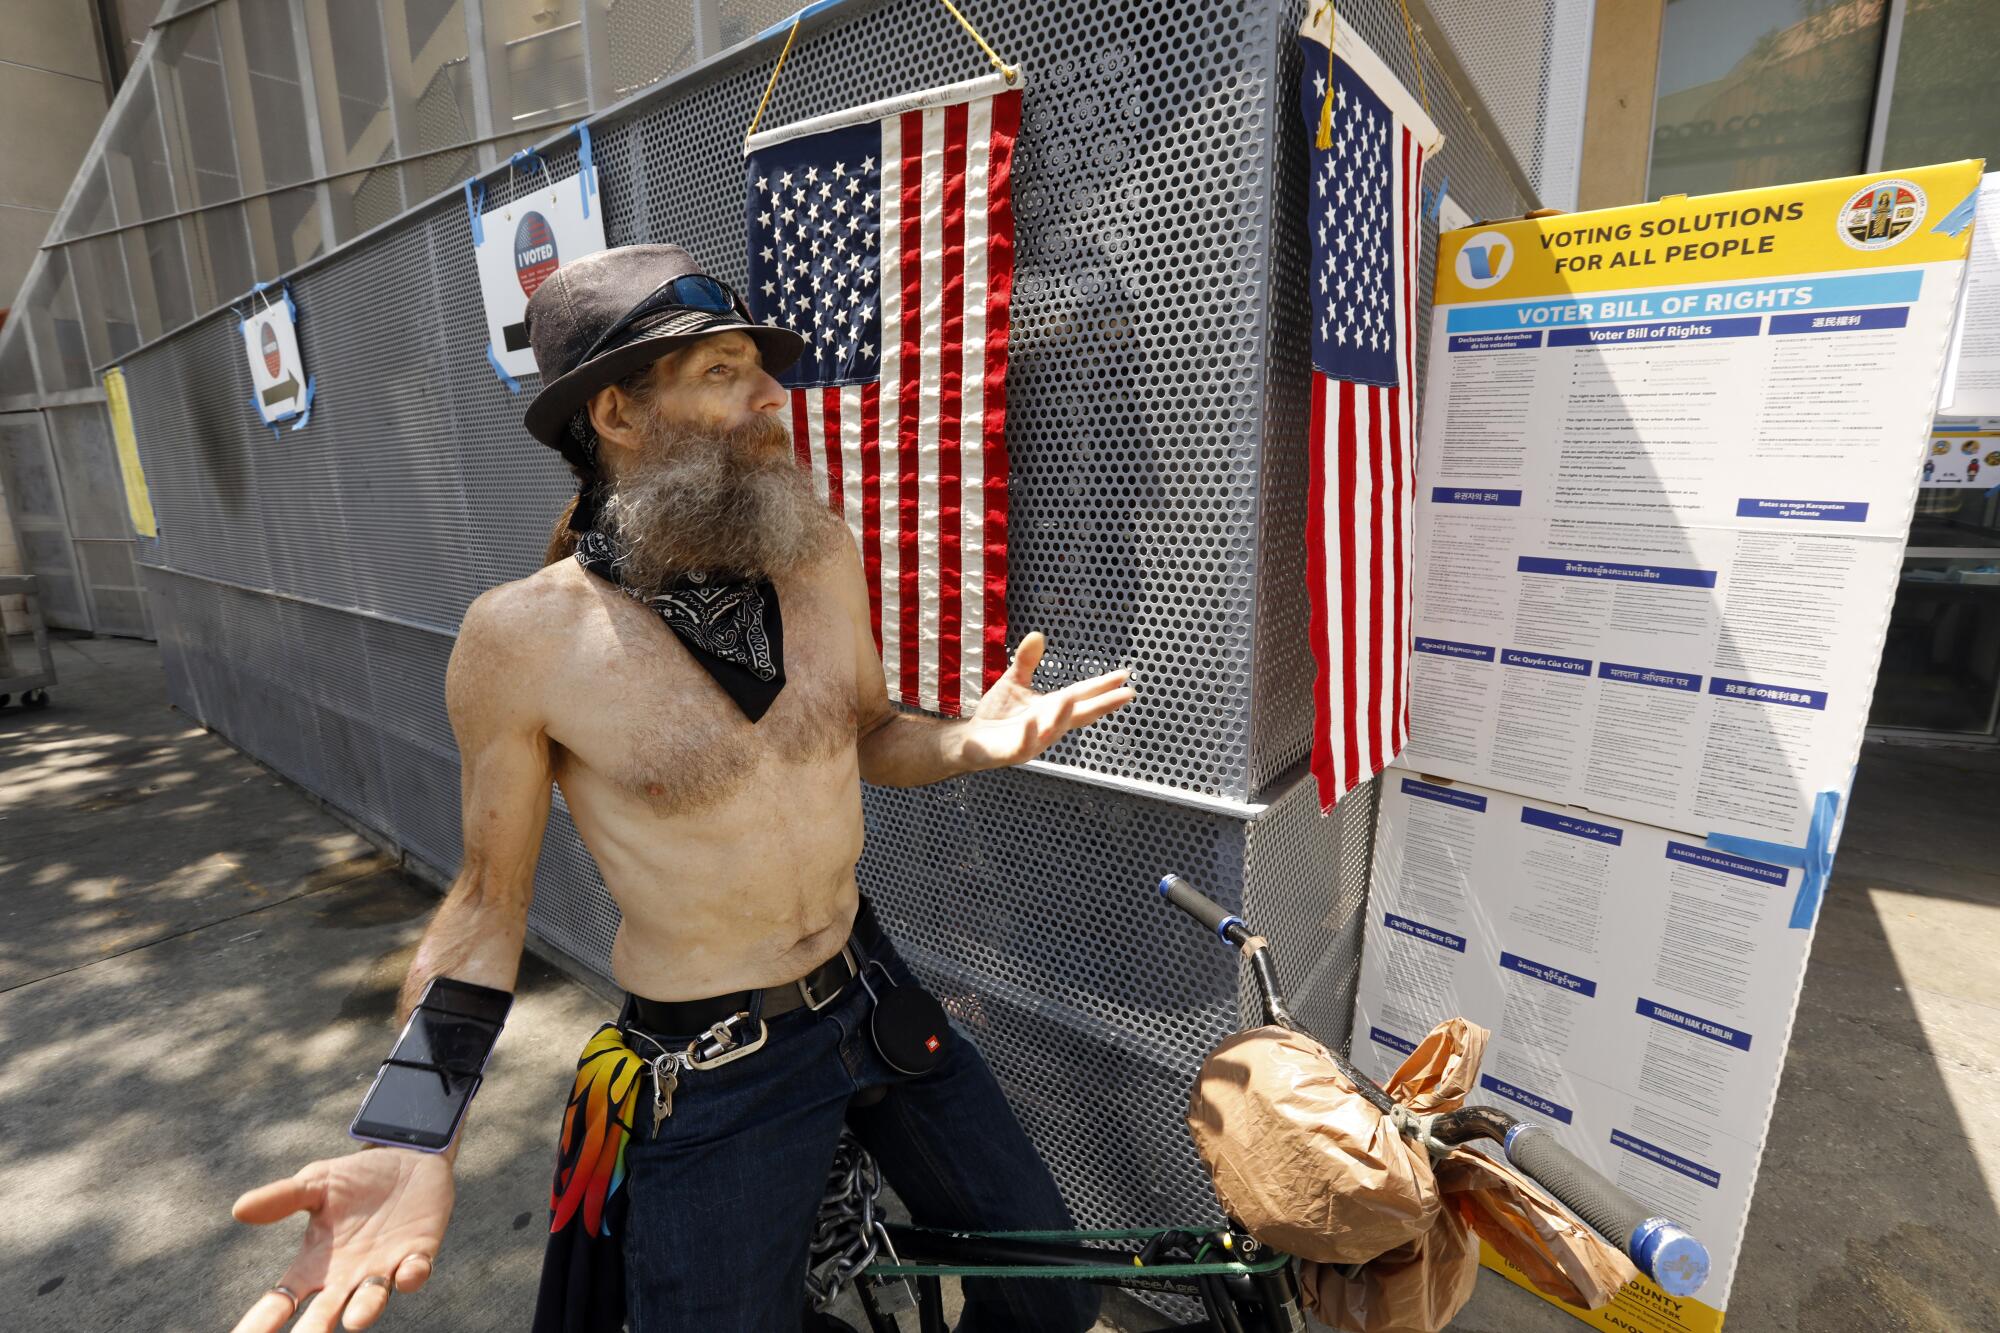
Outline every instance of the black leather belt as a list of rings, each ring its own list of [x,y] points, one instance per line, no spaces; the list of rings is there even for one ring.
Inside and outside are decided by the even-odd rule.
[[[798,980],[763,989],[760,1015],[766,1020],[799,1007],[822,1008],[839,996],[863,964],[862,952],[880,943],[883,934],[866,899],[862,900],[849,938],[837,954]],[[631,995],[631,1024],[647,1032],[663,1036],[697,1035],[737,1013],[751,1010],[757,991],[743,991],[701,999],[672,1002]]]

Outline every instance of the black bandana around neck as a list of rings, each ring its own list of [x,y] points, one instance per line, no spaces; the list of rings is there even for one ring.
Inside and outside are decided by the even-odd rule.
[[[614,547],[606,535],[593,529],[580,536],[574,557],[583,568],[609,581],[656,612],[700,664],[754,724],[767,712],[784,686],[782,621],[776,587],[769,581],[727,581],[699,574],[686,575],[658,594],[645,595],[625,585],[619,577]]]

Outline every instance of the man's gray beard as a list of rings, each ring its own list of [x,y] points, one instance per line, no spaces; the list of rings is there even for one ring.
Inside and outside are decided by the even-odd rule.
[[[656,414],[651,417],[638,458],[628,460],[613,480],[602,508],[603,525],[617,552],[622,583],[642,593],[656,593],[690,572],[749,579],[776,578],[796,570],[827,549],[839,521],[814,494],[808,477],[796,464],[784,426],[765,415],[734,431],[718,433],[668,422]]]

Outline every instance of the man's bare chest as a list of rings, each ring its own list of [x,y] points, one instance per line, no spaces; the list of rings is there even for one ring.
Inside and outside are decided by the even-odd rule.
[[[724,803],[760,777],[831,761],[855,745],[857,709],[853,631],[843,618],[796,592],[782,601],[786,685],[760,720],[751,723],[653,611],[617,595],[602,623],[579,644],[569,666],[565,706],[550,733],[566,753],[559,757],[559,771],[578,761],[599,781],[666,814],[679,813]]]

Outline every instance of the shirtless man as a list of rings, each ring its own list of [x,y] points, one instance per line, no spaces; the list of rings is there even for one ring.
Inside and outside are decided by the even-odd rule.
[[[958,1033],[933,1069],[912,1077],[887,1064],[868,1037],[872,993],[917,984],[860,900],[854,871],[863,840],[860,782],[907,787],[1024,761],[1134,697],[1122,671],[1042,695],[1030,688],[1043,640],[1032,633],[972,716],[954,723],[896,711],[887,698],[862,564],[844,525],[813,497],[781,419],[789,394],[776,380],[802,348],[795,334],[753,322],[742,302],[676,247],[648,245],[609,250],[559,268],[530,300],[529,331],[545,386],[526,416],[531,434],[563,452],[583,483],[538,573],[483,593],[467,611],[446,675],[447,704],[461,754],[464,862],[419,944],[401,994],[400,1022],[435,976],[512,989],[554,782],[623,914],[610,962],[629,996],[620,1023],[635,1051],[684,1048],[719,1016],[750,1010],[764,1046],[717,1068],[686,1071],[664,1116],[642,1090],[625,1164],[621,1284],[613,1294],[576,1292],[554,1238],[535,1328],[666,1330],[765,1332],[800,1327],[810,1227],[843,1121],[867,1144],[920,1223],[1034,1230],[1067,1224],[1060,1197],[974,1046]],[[239,1322],[238,1333],[271,1333],[304,1302],[298,1330],[370,1327],[396,1292],[416,1292],[430,1276],[452,1206],[455,1143],[442,1155],[384,1146],[314,1163],[237,1199],[238,1220],[266,1224],[305,1210],[310,1220],[297,1258]],[[961,1329],[1087,1329],[1096,1305],[1084,1283],[969,1284]]]

